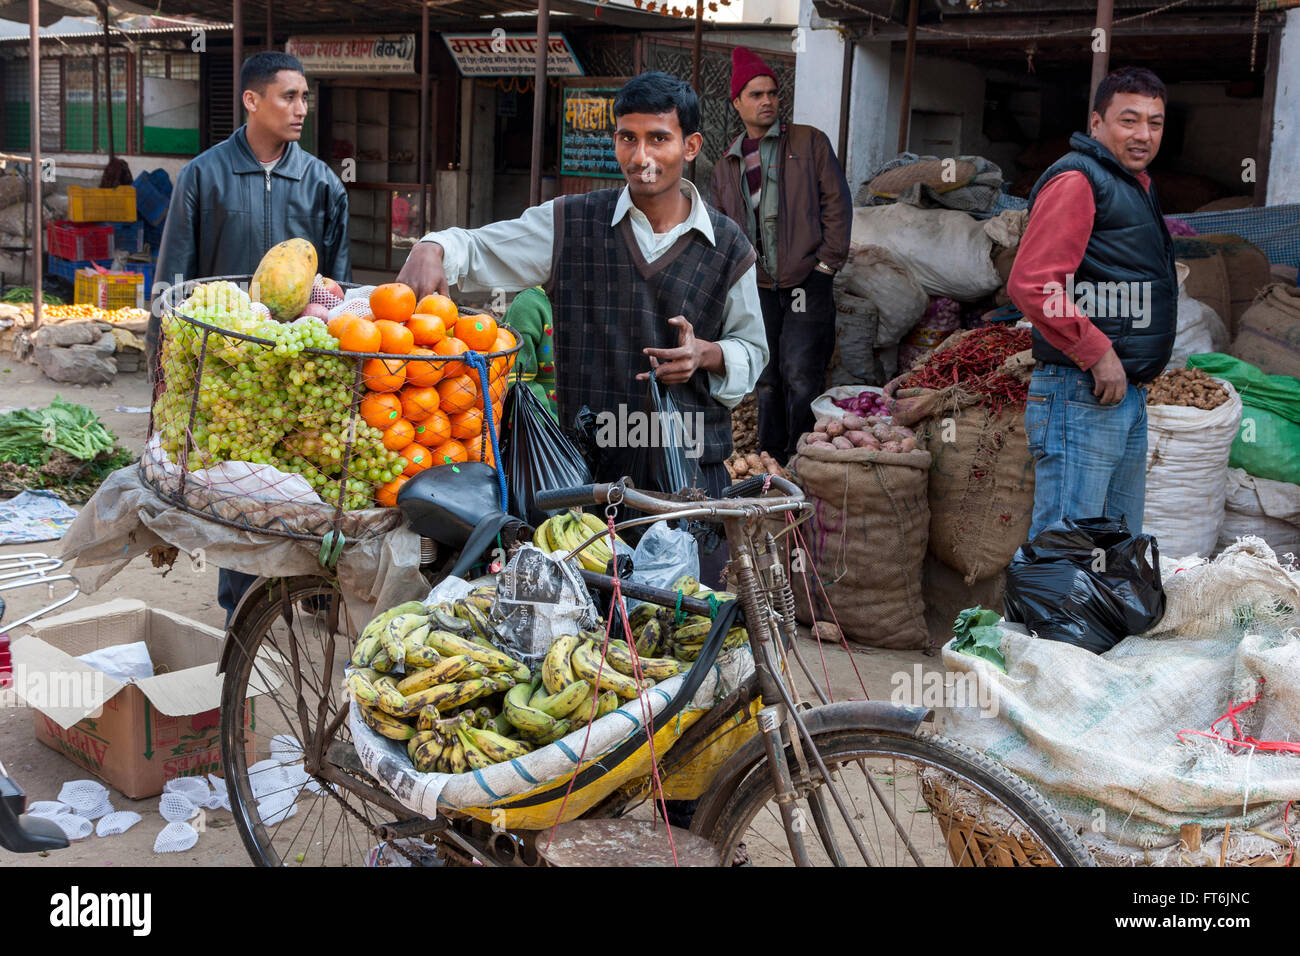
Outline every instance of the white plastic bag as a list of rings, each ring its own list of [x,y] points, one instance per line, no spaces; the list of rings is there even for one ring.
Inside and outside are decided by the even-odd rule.
[[[639,541],[633,554],[633,573],[630,578],[634,583],[667,589],[683,575],[689,575],[698,581],[700,573],[699,553],[695,540],[692,535],[684,530],[671,528],[666,520],[654,522]],[[629,614],[641,602],[628,599],[626,603]]]
[[[78,656],[78,660],[84,662],[120,682],[145,679],[155,675],[147,644],[142,641],[128,644],[116,645],[103,648]]]
[[[1231,384],[1221,379],[1214,379],[1229,391],[1229,400],[1211,411],[1181,406],[1148,405],[1148,437],[1145,509],[1142,531],[1155,536],[1162,556],[1178,559],[1192,554],[1213,555],[1224,516],[1227,466],[1230,450],[1242,417],[1242,401]]]

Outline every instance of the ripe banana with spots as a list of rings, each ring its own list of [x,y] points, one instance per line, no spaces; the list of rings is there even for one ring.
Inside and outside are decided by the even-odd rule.
[[[401,742],[407,741],[416,734],[416,729],[411,725],[376,708],[367,707],[363,705],[360,709],[362,719],[373,730],[386,738]]]
[[[400,615],[407,614],[427,615],[428,611],[421,601],[411,601],[399,605],[380,614],[370,621],[361,632],[360,640],[364,640],[372,636],[379,636],[394,618]]]
[[[549,714],[530,706],[529,699],[534,688],[527,684],[518,684],[507,693],[504,702],[504,713],[509,723],[522,733],[537,736],[543,736],[554,730],[558,720]]]
[[[407,711],[407,701],[405,696],[398,690],[394,681],[390,676],[384,675],[371,683],[378,696],[378,708],[390,715],[397,717],[405,716]]]
[[[527,755],[533,749],[527,743],[510,739],[489,729],[469,727],[464,732],[478,750],[482,753],[493,763],[519,758]]]
[[[579,635],[562,635],[554,639],[543,661],[542,672],[543,683],[550,694],[559,693],[576,679],[570,660],[573,650],[583,641]]]
[[[502,671],[513,673],[519,668],[519,662],[502,652],[490,647],[486,647],[467,638],[446,631],[432,630],[426,639],[426,644],[445,657],[463,655],[487,665],[490,671]]]
[[[350,660],[351,664],[356,667],[370,667],[381,648],[381,643],[378,634],[370,637],[360,639],[354,648]]]
[[[346,685],[352,697],[360,704],[373,707],[378,705],[379,695],[370,678],[360,670],[353,670],[346,676]],[[368,673],[375,674],[374,670]]]
[[[591,686],[586,680],[575,680],[557,693],[532,699],[529,703],[530,707],[544,712],[557,719],[570,716],[587,700],[591,692]]]
[[[676,676],[685,670],[677,659],[669,658],[659,658],[643,657],[637,656],[641,675],[660,681]],[[611,640],[606,649],[605,658],[608,663],[625,676],[634,676],[635,672],[631,650],[625,642]]]
[[[620,673],[611,666],[603,662],[599,650],[592,641],[586,641],[574,650],[571,659],[571,663],[576,676],[591,683],[604,691],[612,690],[625,699],[632,699],[638,697],[640,691],[635,680]]]
[[[434,664],[410,674],[397,684],[398,691],[405,695],[413,693],[435,685],[466,679],[489,676],[488,666],[474,660],[466,655],[455,655],[441,658]]]

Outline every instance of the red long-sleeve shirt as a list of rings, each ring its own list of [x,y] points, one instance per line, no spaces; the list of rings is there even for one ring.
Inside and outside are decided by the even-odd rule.
[[[1075,273],[1082,261],[1092,230],[1096,210],[1091,184],[1082,172],[1070,170],[1053,177],[1038,193],[1007,284],[1007,294],[1049,344],[1065,354],[1082,370],[1089,370],[1112,345],[1111,340],[1063,294],[1044,291],[1050,282],[1065,287],[1067,275]],[[1061,315],[1051,317],[1045,313],[1045,302],[1055,293],[1062,301]],[[1150,176],[1145,171],[1135,174],[1144,189],[1150,189]]]

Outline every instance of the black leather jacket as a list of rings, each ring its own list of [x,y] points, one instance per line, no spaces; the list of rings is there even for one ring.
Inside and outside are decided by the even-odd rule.
[[[230,138],[189,161],[178,174],[163,234],[154,285],[210,276],[252,274],[268,248],[291,237],[307,238],[316,246],[320,274],[342,281],[351,281],[348,229],[348,198],[342,182],[326,164],[291,141],[281,159],[269,175],[253,155],[242,125]],[[150,321],[148,342],[151,368],[160,322],[157,313]]]

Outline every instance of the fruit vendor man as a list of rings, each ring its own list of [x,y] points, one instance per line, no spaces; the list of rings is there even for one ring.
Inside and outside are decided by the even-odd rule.
[[[634,415],[645,412],[647,380],[651,367],[689,421],[702,423],[702,435],[688,435],[697,450],[704,492],[715,498],[731,483],[723,463],[732,450],[731,410],[753,388],[769,357],[757,287],[754,250],[737,224],[704,203],[693,184],[683,178],[683,167],[699,154],[702,144],[699,100],[690,85],[660,71],[630,79],[613,100],[614,149],[626,186],[561,197],[527,210],[521,217],[472,230],[452,229],[430,234],[417,244],[398,278],[422,293],[445,291],[450,283],[465,291],[516,290],[543,284],[553,307],[555,385],[560,421],[568,426],[585,403],[593,412]],[[637,451],[628,444],[654,431],[629,427],[616,448],[602,448],[611,462],[597,480],[613,480],[629,472]],[[704,561],[701,577],[708,583],[720,569]]]
[[[298,145],[308,108],[308,86],[300,61],[282,52],[261,52],[250,57],[241,68],[242,99],[248,121],[224,141],[186,163],[178,175],[162,237],[157,272],[159,284],[216,276],[253,274],[267,249],[295,236],[310,240],[316,248],[320,273],[339,281],[350,281],[347,192],[333,170]],[[254,577],[222,569],[218,598],[229,616]],[[156,297],[147,335],[148,368],[156,372],[162,310]],[[155,374],[155,388],[162,387]]]
[[[1036,464],[1035,502],[1030,537],[1062,518],[1123,517],[1131,534],[1141,532],[1144,510],[1147,433],[1145,386],[1162,372],[1171,355],[1176,331],[1177,284],[1172,243],[1148,169],[1160,149],[1168,97],[1163,83],[1148,69],[1127,67],[1110,73],[1097,87],[1088,135],[1076,132],[1070,140],[1072,151],[1048,168],[1031,191],[1029,220],[1008,283],[1008,294],[1033,325],[1033,355],[1036,360],[1025,411],[1026,436]]]

